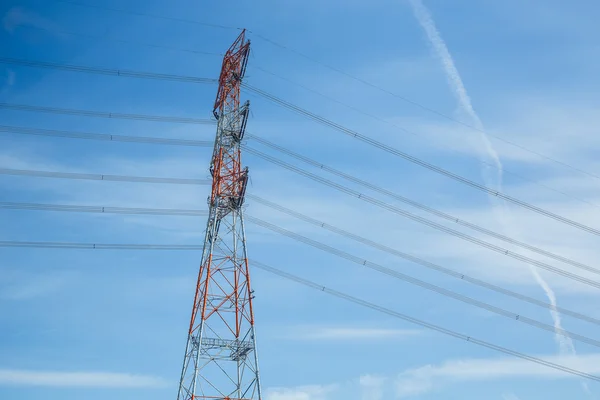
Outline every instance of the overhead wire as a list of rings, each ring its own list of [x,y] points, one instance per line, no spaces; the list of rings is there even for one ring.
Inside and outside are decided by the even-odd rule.
[[[399,99],[414,106],[448,120],[459,124],[475,131],[480,132],[512,146],[533,154],[567,168],[600,180],[600,175],[592,173],[562,161],[536,151],[472,125],[427,106],[391,91],[359,77],[312,57],[248,28],[247,32],[265,42],[300,56],[308,60],[377,90]],[[100,5],[92,5],[69,0],[53,0],[57,2],[91,8],[102,9],[109,11],[152,18],[167,20],[231,30],[242,30],[242,28],[187,19],[155,14],[139,12]]]
[[[0,57],[0,63],[27,66],[32,67],[53,69],[62,70],[73,72],[79,72],[104,75],[112,76],[136,78],[160,80],[204,84],[213,84],[218,82],[218,79],[179,75],[158,73],[118,69],[101,68],[77,65],[20,59]]]
[[[559,255],[528,244],[510,237],[485,228],[416,201],[403,196],[367,181],[360,179],[355,176],[348,174],[286,148],[252,134],[247,134],[247,137],[270,148],[325,171],[349,181],[374,191],[385,195],[396,200],[446,220],[506,242],[556,260],[590,272],[600,273],[600,269],[595,268],[580,262]]]
[[[566,315],[598,325],[600,325],[600,320],[587,315],[547,303],[536,299],[501,287],[465,274],[433,263],[366,238],[352,233],[335,226],[316,219],[268,200],[252,194],[247,193],[245,197],[255,202],[298,219],[362,244],[406,260],[462,281],[466,282],[540,307],[559,312]]]
[[[70,31],[66,31],[61,29],[51,29],[39,26],[26,25],[27,28],[54,34],[74,36],[97,40],[101,40],[138,46],[160,49],[169,50],[198,55],[223,56],[223,54],[199,50],[157,44],[130,40],[107,36],[98,35],[94,35],[86,33]],[[19,27],[23,28],[23,25]]]
[[[75,72],[80,72],[129,77],[166,80],[196,83],[217,83],[217,79],[178,75],[153,73],[148,72],[100,68],[47,62],[0,57],[0,63],[6,63],[37,67],[59,69]],[[389,124],[410,134],[417,135],[408,130],[397,125],[348,105],[340,101],[324,95],[301,84],[295,83],[303,88],[344,106],[375,119]],[[526,181],[532,182],[560,194],[583,202],[592,205],[597,206],[599,205],[578,198],[539,182],[530,179],[524,176],[502,168],[502,172],[508,173]],[[479,162],[489,167],[500,170],[497,165],[480,160]],[[259,67],[255,67],[258,69],[287,81],[289,80],[285,78]],[[256,89],[244,83],[245,87],[256,93]],[[269,98],[272,102],[274,99]]]
[[[569,337],[580,342],[589,344],[596,347],[600,347],[600,341],[541,322],[503,309],[427,282],[421,280],[343,251],[279,227],[263,220],[246,215],[246,219],[254,224],[295,240],[365,267],[388,276],[414,285],[464,303],[525,324],[565,337]],[[204,246],[196,245],[169,245],[147,244],[109,244],[65,242],[27,241],[0,241],[0,247],[36,248],[106,250],[199,250]]]
[[[347,134],[354,138],[407,160],[415,164],[426,168],[479,190],[486,192],[491,195],[551,218],[570,225],[596,235],[600,235],[600,231],[590,227],[515,198],[439,167],[380,142],[292,104],[246,83],[241,85],[254,93],[266,98],[275,103],[307,117],[317,122]],[[126,75],[120,75],[120,70],[111,70],[99,68],[14,59],[0,58],[0,62],[21,63],[25,65],[64,69],[77,72],[85,72],[144,78],[178,80],[199,83],[215,82],[217,79],[201,78],[186,76],[158,74],[134,71],[125,71]],[[102,116],[110,118],[147,119],[151,116],[145,116],[121,114],[111,114],[107,115],[89,115],[93,116]],[[195,123],[188,119],[178,118],[167,122]],[[564,192],[552,188],[546,185],[539,184],[549,189],[566,196],[573,197]],[[199,123],[215,123],[211,119]],[[588,204],[597,205],[584,200],[578,199]],[[159,117],[159,121],[164,119],[173,117]],[[530,180],[520,175],[515,174],[522,179]],[[45,111],[39,109],[36,111]]]
[[[541,365],[573,375],[600,382],[600,376],[597,376],[540,358],[532,356],[485,341],[439,326],[381,306],[342,292],[337,291],[326,287],[322,285],[272,267],[253,259],[249,259],[252,266],[322,292],[376,311],[437,332],[450,336],[499,352]]]
[[[7,133],[27,135],[54,137],[94,140],[120,142],[141,143],[165,145],[185,146],[196,147],[210,147],[214,145],[214,141],[205,141],[182,139],[154,137],[120,135],[59,130],[54,130],[38,128],[32,128],[20,126],[0,125],[0,133]]]
[[[349,195],[433,228],[524,262],[531,264],[577,281],[595,286],[597,282],[579,276],[492,244],[451,229],[444,226],[391,205],[334,182],[318,176],[281,160],[244,145],[246,151],[274,164]],[[349,180],[379,192],[450,221],[515,245],[593,273],[600,274],[600,270],[583,263],[558,255],[468,222],[427,206],[421,203],[410,200],[387,190],[331,168],[317,162],[252,135],[252,138],[264,144],[270,144],[276,149]],[[68,177],[68,174],[47,172],[38,171],[6,170],[0,173],[10,174],[29,174],[35,176]],[[62,131],[43,131],[41,133],[55,136],[81,138],[96,138],[98,134],[73,133],[71,137],[64,135]],[[165,178],[150,178],[159,183],[185,183],[178,180],[171,182],[165,182]],[[75,179],[89,179],[102,180],[102,175],[95,175],[91,178],[72,178]],[[186,143],[186,145],[198,145],[209,146],[208,142],[192,143]],[[189,183],[209,184],[209,180],[197,182],[192,181]],[[136,142],[144,142],[144,138],[136,138]],[[149,143],[155,143],[154,138],[150,138]],[[102,140],[107,140],[108,136],[101,136]],[[4,130],[0,125],[0,133]],[[22,133],[17,128],[16,133]],[[28,128],[24,128],[26,133]],[[104,180],[110,180],[110,177]]]
[[[405,197],[374,184],[333,168],[255,135],[247,133],[246,137],[313,166],[375,191],[449,221],[509,243],[587,271],[600,274],[600,270],[588,265],[525,243],[482,227]],[[146,143],[204,147],[212,146],[214,142],[163,138],[138,137],[65,131],[60,131],[0,125],[0,132],[72,138]],[[260,157],[265,154],[243,145],[256,155]],[[272,159],[277,161],[279,166],[284,166],[285,161],[273,157]]]
[[[205,210],[189,209],[173,209],[151,208],[118,207],[98,206],[87,206],[79,205],[57,204],[30,203],[16,202],[0,202],[0,209],[27,210],[57,211],[66,212],[105,213],[103,214],[158,215],[181,216],[207,216],[209,212]]]
[[[419,108],[443,118],[454,122],[468,128],[485,134],[507,144],[545,159],[567,168],[600,180],[600,175],[587,171],[575,166],[519,144],[515,142],[494,134],[429,107],[374,84],[364,79],[322,62],[313,57],[307,55],[288,46],[284,45],[261,34],[252,30],[248,30],[248,32],[267,43],[294,53],[302,57],[363,84],[378,90]],[[91,6],[119,12],[155,18],[175,20],[176,21],[217,27],[227,29],[233,29],[240,30],[241,28],[220,25],[210,24],[198,21],[167,17],[154,14],[140,13],[132,11],[101,6]],[[55,0],[65,3],[75,4],[89,7],[90,5],[64,0]]]
[[[431,227],[435,229],[488,249],[531,265],[550,271],[554,273],[593,287],[600,288],[600,283],[531,258],[522,255],[504,248],[471,236],[447,227],[394,206],[332,181],[326,179],[261,152],[247,146],[243,149],[248,153],[255,155],[265,160],[306,177],[314,181],[325,185],[335,189],[341,192],[389,211],[401,216]],[[594,269],[590,267],[590,272],[594,272],[600,275],[600,270]]]
[[[212,182],[206,179],[174,178],[151,177],[119,175],[99,174],[77,173],[65,172],[30,170],[16,169],[0,168],[0,174],[5,175],[30,176],[33,177],[56,178],[65,179],[86,180],[105,181],[137,182],[142,183],[180,184],[195,185],[208,185]]]
[[[504,143],[530,153],[547,160],[577,172],[593,178],[600,179],[600,175],[585,170],[537,151],[528,148],[515,142],[494,134],[441,112],[384,88],[373,83],[332,66],[282,44],[256,32],[249,30],[249,32],[260,39],[277,47],[284,49],[327,68],[331,70],[377,90],[399,99],[405,102],[450,121],[457,123],[472,130],[483,133],[487,136],[492,137]]]
[[[83,110],[31,105],[10,103],[0,103],[0,108],[22,111],[35,112],[40,112],[56,114],[75,115],[90,117],[95,117],[115,119],[144,120],[148,121],[193,124],[214,124],[215,121],[208,119],[203,119],[180,117],[164,116],[120,113]]]
[[[381,244],[302,214],[257,196],[247,193],[246,198],[275,210],[286,214],[324,229],[373,248],[447,275],[452,277],[496,292],[540,307],[560,312],[571,317],[595,324],[600,326],[600,320],[587,315],[564,308],[552,305],[528,296],[494,285],[490,283],[441,266]],[[204,210],[184,209],[138,208],[50,204],[11,202],[0,202],[0,209],[27,210],[97,213],[112,214],[134,214],[174,216],[204,216],[209,213]]]
[[[564,337],[568,337],[600,348],[600,341],[547,324],[503,309],[427,282],[416,278],[374,262],[362,258],[328,245],[320,241],[311,239],[307,237],[288,230],[260,219],[245,214],[246,219],[254,224],[292,239],[354,263],[391,277],[439,294],[484,310],[551,332]]]
[[[74,249],[85,249],[90,250],[94,249],[103,250],[147,250],[190,251],[202,250],[202,245],[171,245],[149,244],[113,244],[91,243],[63,242],[51,242],[29,241],[0,241],[0,247],[36,248]]]
[[[523,201],[481,184],[425,161],[402,151],[394,147],[352,130],[344,126],[327,119],[261,90],[246,83],[241,85],[250,91],[263,97],[281,106],[315,121],[325,126],[332,128],[360,141],[382,150],[420,166],[476,189],[516,205],[587,232],[600,236],[600,230],[588,226],[551,212]]]
[[[233,27],[221,24],[217,24],[210,22],[206,22],[188,19],[184,18],[172,17],[160,14],[147,13],[123,9],[97,4],[90,4],[69,0],[52,0],[56,2],[89,8],[100,9],[115,12],[160,19],[197,25],[230,30],[241,30],[242,28]]]
[[[282,80],[302,88],[310,92],[349,109],[355,112],[366,116],[372,119],[389,125],[405,133],[418,137],[423,137],[422,135],[398,125],[383,118],[377,116],[341,101],[295,81],[282,76],[259,66],[253,64],[252,68],[258,70]],[[565,192],[543,183],[539,181],[499,166],[494,163],[489,162],[477,158],[476,161],[488,168],[496,169],[504,174],[513,176],[523,181],[528,182],[554,192],[571,199],[596,207],[600,207],[600,205]],[[458,150],[454,149],[450,146],[433,142],[429,142],[428,144],[460,155]]]

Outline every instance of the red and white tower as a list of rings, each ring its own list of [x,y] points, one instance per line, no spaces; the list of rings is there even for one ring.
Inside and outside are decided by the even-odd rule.
[[[203,251],[189,328],[187,343],[178,393],[178,400],[208,399],[231,400],[261,399],[258,361],[256,349],[251,287],[242,207],[248,178],[248,168],[242,168],[240,143],[243,138],[249,111],[249,101],[240,106],[240,89],[249,54],[250,44],[243,31],[224,56],[217,95],[213,112],[218,121],[216,137],[210,169],[213,181],[209,204],[210,208]]]

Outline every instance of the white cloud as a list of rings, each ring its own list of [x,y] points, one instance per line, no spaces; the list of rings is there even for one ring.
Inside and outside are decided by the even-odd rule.
[[[503,400],[521,400],[515,394],[511,393],[508,393],[503,395]]]
[[[267,389],[265,399],[268,400],[328,400],[330,395],[337,390],[337,385],[312,385],[310,386],[304,386],[293,388],[271,388]]]
[[[116,388],[156,388],[166,386],[166,382],[160,378],[150,376],[122,373],[98,372],[64,372],[0,369],[0,385],[37,386],[64,387]]]
[[[361,400],[379,400],[383,399],[384,384],[385,384],[387,379],[385,377],[373,375],[364,375],[359,378],[359,385],[361,389]]]
[[[449,361],[439,365],[429,365],[405,371],[399,374],[395,383],[397,395],[402,398],[422,394],[451,383],[500,380],[511,378],[546,379],[572,379],[577,377],[571,374],[519,359],[499,358],[497,359],[473,359]],[[590,374],[600,374],[600,354],[579,355],[581,356],[565,355],[541,356],[541,359]]]
[[[417,335],[422,332],[415,330],[392,329],[372,328],[340,327],[305,327],[296,331],[296,337],[306,340],[329,340],[380,339],[398,339]]]

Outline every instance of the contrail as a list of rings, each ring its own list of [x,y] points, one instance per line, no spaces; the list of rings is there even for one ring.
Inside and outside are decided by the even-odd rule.
[[[485,151],[481,158],[490,158],[496,167],[496,172],[487,169],[481,172],[487,185],[494,187],[497,191],[502,191],[503,180],[502,171],[503,167],[498,154],[485,133],[484,125],[475,110],[451,55],[432,18],[430,13],[421,0],[409,0],[415,15],[419,23],[424,30],[431,45],[436,55],[442,63],[447,79],[462,111],[466,113],[478,129]],[[555,329],[562,329],[561,316],[556,309],[557,303],[555,293],[545,280],[533,266],[529,264],[529,269],[537,283],[542,288],[554,309],[551,313]],[[494,206],[495,211],[499,212],[499,218],[506,231],[514,231],[514,226],[511,222],[510,211],[505,202],[501,200],[501,206],[499,210]],[[555,339],[559,345],[560,353],[569,353],[576,354],[571,338],[555,335]],[[584,383],[584,389],[589,393],[588,387]],[[519,236],[512,232],[513,237]]]

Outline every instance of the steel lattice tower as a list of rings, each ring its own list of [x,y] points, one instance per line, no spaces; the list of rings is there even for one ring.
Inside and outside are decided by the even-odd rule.
[[[213,181],[209,204],[210,208],[202,257],[193,306],[177,400],[211,399],[234,400],[261,399],[257,352],[256,348],[252,300],[242,207],[248,178],[248,169],[241,166],[241,144],[249,111],[249,101],[240,106],[240,89],[249,54],[250,44],[243,31],[226,53],[223,60],[218,91],[213,112],[218,121],[216,137],[210,169]]]

